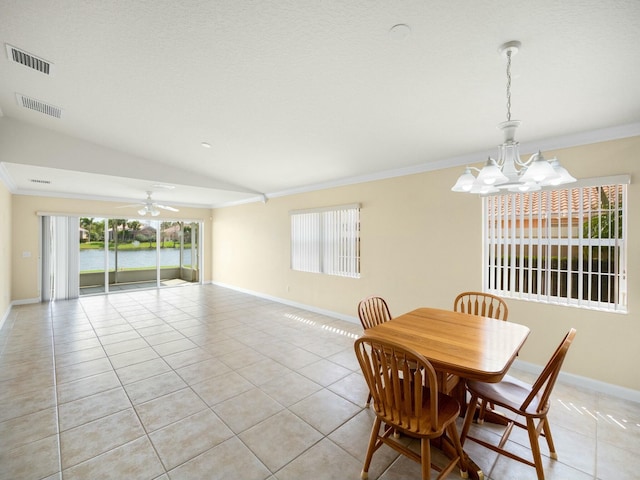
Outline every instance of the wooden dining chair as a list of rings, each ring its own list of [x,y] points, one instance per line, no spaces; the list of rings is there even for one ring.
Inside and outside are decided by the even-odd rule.
[[[386,302],[382,297],[376,296],[369,296],[358,303],[358,315],[362,325],[365,330],[385,322],[392,319],[389,308]]]
[[[382,297],[376,296],[369,296],[358,303],[358,315],[362,325],[365,330],[385,322],[392,319],[389,308],[386,302]],[[372,397],[370,393],[364,406],[369,407]]]
[[[505,301],[498,296],[487,293],[470,291],[461,293],[455,298],[454,305],[454,311],[493,318],[506,321],[508,318],[508,307]]]
[[[503,455],[531,466],[535,467],[538,480],[544,480],[544,473],[539,442],[539,437],[543,436],[546,440],[549,450],[551,459],[557,459],[547,415],[550,405],[550,397],[568,350],[571,345],[576,334],[576,330],[572,328],[566,335],[533,385],[528,384],[508,375],[500,383],[486,383],[475,381],[467,381],[467,388],[471,395],[471,399],[468,405],[461,435],[462,444],[469,439]],[[507,426],[499,443],[495,445],[478,438],[469,435],[469,430],[479,400],[484,400],[504,408],[517,416],[513,419],[508,418]],[[519,456],[504,448],[514,426],[525,429],[528,433],[530,442],[533,461]],[[524,417],[526,424],[518,422],[518,416]]]
[[[397,343],[366,337],[357,339],[354,346],[357,358],[374,400],[375,418],[361,476],[362,480],[368,478],[368,471],[374,453],[384,444],[402,454],[421,464],[422,480],[430,479],[431,468],[439,472],[438,479],[445,478],[458,464],[462,478],[467,478],[467,470],[456,422],[460,409],[458,401],[438,391],[436,374],[430,362],[422,355]],[[440,437],[454,446],[455,454],[444,468],[431,463],[431,440]],[[421,440],[420,454],[389,437],[395,430]]]
[[[508,307],[505,301],[501,298],[495,295],[483,292],[467,291],[459,294],[454,301],[454,311],[493,318],[506,321],[508,318]],[[491,410],[495,409],[493,404],[487,405],[487,401],[482,401],[478,417],[478,423],[483,423],[487,407]],[[455,384],[456,380],[452,375],[447,380],[450,384]]]

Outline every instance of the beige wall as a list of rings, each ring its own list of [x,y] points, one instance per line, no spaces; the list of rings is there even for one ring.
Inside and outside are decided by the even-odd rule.
[[[10,193],[1,180],[0,183],[0,225],[3,226],[0,232],[0,325],[2,320],[8,313],[11,300],[11,261],[12,255],[11,244],[11,216],[12,198]]]
[[[40,299],[38,276],[39,234],[39,218],[36,212],[46,212],[68,214],[76,214],[80,216],[108,216],[121,218],[125,215],[136,216],[135,209],[128,211],[117,208],[121,204],[98,201],[72,200],[57,198],[17,195],[13,195],[12,200],[11,240],[13,245],[11,256],[13,268],[11,297],[13,301]],[[204,264],[203,281],[208,282],[211,278],[211,261],[209,253],[211,249],[211,210],[203,209],[185,208],[181,207],[179,213],[161,213],[155,220],[172,220],[179,219],[202,220],[204,224],[205,239],[203,248],[204,254]],[[23,252],[31,252],[31,257],[23,257]]]
[[[451,308],[454,296],[462,290],[481,288],[481,202],[480,197],[450,192],[450,188],[462,169],[456,168],[272,199],[267,204],[252,204],[213,210],[213,281],[354,317],[358,300],[370,294],[380,294],[388,300],[393,314],[399,314],[420,306]],[[640,186],[632,183],[629,189],[628,271],[629,275],[629,314],[614,314],[514,300],[509,300],[510,320],[530,326],[531,334],[518,358],[542,366],[569,327],[577,327],[578,335],[565,364],[565,372],[640,391],[640,375],[635,371],[640,362],[640,319],[637,312],[640,299],[640,283],[637,278],[640,267],[640,217],[635,209],[640,203]],[[361,202],[361,279],[350,279],[292,271],[289,267],[289,210],[342,204]],[[545,152],[547,158],[557,155],[565,166],[578,178],[630,173],[635,180],[640,174],[640,136],[634,138]]]

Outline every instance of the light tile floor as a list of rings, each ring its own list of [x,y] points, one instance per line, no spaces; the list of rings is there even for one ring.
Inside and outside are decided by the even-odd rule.
[[[239,479],[243,480],[358,479],[373,419],[372,410],[362,407],[368,393],[353,352],[353,340],[361,333],[361,326],[216,286],[208,285],[122,293],[13,308],[0,334],[0,479]],[[640,477],[640,405],[559,384],[556,388],[550,418],[560,460],[553,461],[544,455],[548,479],[631,479]],[[536,478],[533,469],[466,442],[465,449],[491,480]],[[419,478],[419,465],[383,447],[375,454],[369,477],[390,480]],[[516,431],[510,447],[526,452],[527,438]],[[496,426],[474,427],[476,434],[495,436]],[[530,375],[515,372],[519,376],[530,381]],[[460,478],[454,471],[448,478]]]

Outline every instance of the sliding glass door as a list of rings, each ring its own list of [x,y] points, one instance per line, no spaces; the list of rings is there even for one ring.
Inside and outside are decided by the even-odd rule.
[[[162,286],[170,286],[188,283],[199,283],[199,267],[198,240],[199,226],[197,222],[188,223],[176,221],[174,222],[162,222],[161,226],[160,263],[160,277]]]
[[[106,291],[107,279],[108,259],[105,254],[105,225],[106,219],[102,218],[86,217],[80,217],[79,254],[79,285],[81,294],[92,294],[103,293]]]
[[[154,288],[200,282],[200,222],[164,221],[141,219],[118,219],[80,218],[80,294],[93,294],[144,288]]]

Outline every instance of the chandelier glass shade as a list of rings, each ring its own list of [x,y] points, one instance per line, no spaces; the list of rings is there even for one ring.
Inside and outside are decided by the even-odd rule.
[[[503,142],[498,148],[498,159],[488,158],[484,166],[480,169],[467,166],[465,170],[451,190],[455,192],[464,192],[480,194],[490,194],[505,190],[513,192],[523,192],[540,190],[543,186],[555,186],[577,181],[560,163],[556,158],[549,160],[545,159],[540,151],[534,154],[527,161],[521,161],[519,153],[519,144],[515,139],[515,130],[522,123],[518,120],[511,120],[511,58],[518,50],[521,42],[513,41],[500,46],[499,52],[505,55],[507,59],[507,120],[499,124],[498,128],[502,130],[504,138]],[[472,171],[478,172],[475,177]]]
[[[138,209],[138,214],[142,216],[144,216],[148,213],[152,216],[158,216],[161,212],[151,205],[146,205],[139,210]]]

